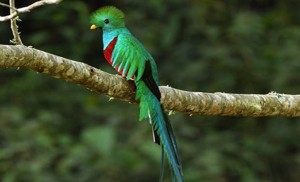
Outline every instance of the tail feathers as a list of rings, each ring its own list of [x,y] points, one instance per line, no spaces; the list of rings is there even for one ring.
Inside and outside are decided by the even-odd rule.
[[[164,172],[164,165],[165,161],[164,157],[165,159],[165,154],[164,149],[162,144],[161,147],[162,145],[161,150],[161,160],[160,173],[159,182],[163,182]],[[171,170],[172,172],[172,169]]]
[[[165,148],[164,153],[166,153],[168,158],[170,162],[170,172],[172,179],[172,181],[183,181],[183,176],[181,162],[178,151],[178,149],[177,145],[171,124],[169,119],[167,115],[164,110],[163,106],[160,103],[160,112],[162,113],[164,121],[165,127],[166,136],[168,136],[167,141],[166,143],[163,138],[161,134],[160,136],[162,145],[162,148]],[[169,152],[167,148],[171,149],[170,150]],[[163,157],[165,155],[162,155],[162,159]]]
[[[151,108],[150,110],[150,114],[153,121],[153,126],[160,138],[161,143],[165,153],[169,161],[171,169],[171,174],[173,174],[175,181],[183,181],[182,169],[181,168],[181,163],[178,152],[177,146],[171,125],[170,126],[169,120],[164,112],[159,102],[158,104],[155,108]]]
[[[136,81],[137,90],[136,95],[136,99],[140,101],[140,120],[146,118],[144,117],[149,117],[149,121],[153,128],[154,136],[159,136],[160,143],[162,146],[163,150],[166,155],[170,165],[171,170],[171,174],[173,174],[175,181],[179,181],[179,182],[183,181],[183,175],[182,171],[181,162],[179,156],[176,142],[170,122],[170,121],[158,99],[155,96],[148,88],[143,81]],[[161,176],[163,172],[161,168]]]
[[[168,134],[170,137],[171,142],[172,146],[172,147],[174,150],[175,155],[176,163],[180,169],[181,174],[182,176],[182,171],[181,160],[179,156],[178,149],[174,133],[173,132],[173,131],[169,118],[164,110],[163,106],[161,105],[160,104],[162,112],[164,117],[164,119],[166,126]]]
[[[156,144],[160,145],[160,139],[158,133],[157,135],[157,130],[154,129],[153,124],[152,127],[153,140]]]

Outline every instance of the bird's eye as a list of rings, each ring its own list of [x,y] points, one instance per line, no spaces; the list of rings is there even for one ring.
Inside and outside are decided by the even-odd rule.
[[[107,20],[106,18],[104,21],[105,24],[108,24],[109,22],[108,18]]]

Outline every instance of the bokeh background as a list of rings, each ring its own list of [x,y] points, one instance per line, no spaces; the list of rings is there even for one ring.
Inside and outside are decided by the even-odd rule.
[[[103,5],[114,5],[125,11],[127,25],[133,34],[143,43],[156,59],[160,75],[161,84],[191,91],[266,94],[272,91],[290,94],[299,94],[300,86],[299,72],[300,68],[300,1],[292,0],[283,1],[277,0],[233,0],[229,1],[215,0],[155,0],[141,1],[137,0],[101,1],[65,0],[60,4],[41,7],[21,16],[22,21],[18,23],[24,43],[39,49],[74,60],[84,62],[108,72],[114,73],[102,56],[101,32],[90,31],[89,14]],[[29,181],[49,182],[58,181],[78,181],[82,182],[99,181],[157,181],[160,167],[160,148],[152,142],[151,129],[147,121],[138,122],[138,106],[117,100],[109,101],[109,98],[76,85],[28,70],[13,68],[2,69],[0,71],[0,178],[2,182]],[[186,181],[239,182],[263,182],[300,181],[300,123],[298,118],[271,117],[251,118],[187,115],[178,112],[170,117],[177,137]],[[8,44],[12,36],[8,22],[0,22],[0,44]],[[33,0],[15,2],[19,7],[31,4]],[[1,6],[0,14],[4,15],[9,12]]]

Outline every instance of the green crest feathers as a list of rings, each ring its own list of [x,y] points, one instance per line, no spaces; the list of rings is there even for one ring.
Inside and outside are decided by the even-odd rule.
[[[106,6],[102,7],[95,11],[91,16],[91,23],[95,23],[94,24],[99,21],[104,17],[109,17],[115,19],[123,19],[125,16],[123,12],[117,8],[113,6]]]

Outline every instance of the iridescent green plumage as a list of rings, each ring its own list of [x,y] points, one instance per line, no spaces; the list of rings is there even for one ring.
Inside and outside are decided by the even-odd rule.
[[[107,19],[111,19],[116,20],[112,22],[114,27],[124,26],[124,22],[123,20],[125,16],[123,12],[115,7],[111,6],[106,6],[104,7],[103,7],[94,12],[91,16],[91,18],[90,22],[95,25],[99,27],[103,27],[104,22],[103,20]]]
[[[91,29],[94,29],[98,27],[103,29],[103,49],[104,55],[108,62],[122,75],[129,79],[134,79],[136,86],[136,99],[140,101],[140,114],[139,119],[141,120],[149,116],[149,121],[153,129],[155,142],[162,145],[162,147],[166,154],[172,169],[171,174],[174,174],[173,178],[177,181],[183,181],[182,170],[175,139],[170,122],[160,102],[160,92],[158,86],[158,76],[156,64],[153,58],[140,42],[131,34],[125,26],[124,19],[124,13],[120,10],[111,6],[101,8],[91,15],[91,21],[92,25]]]

